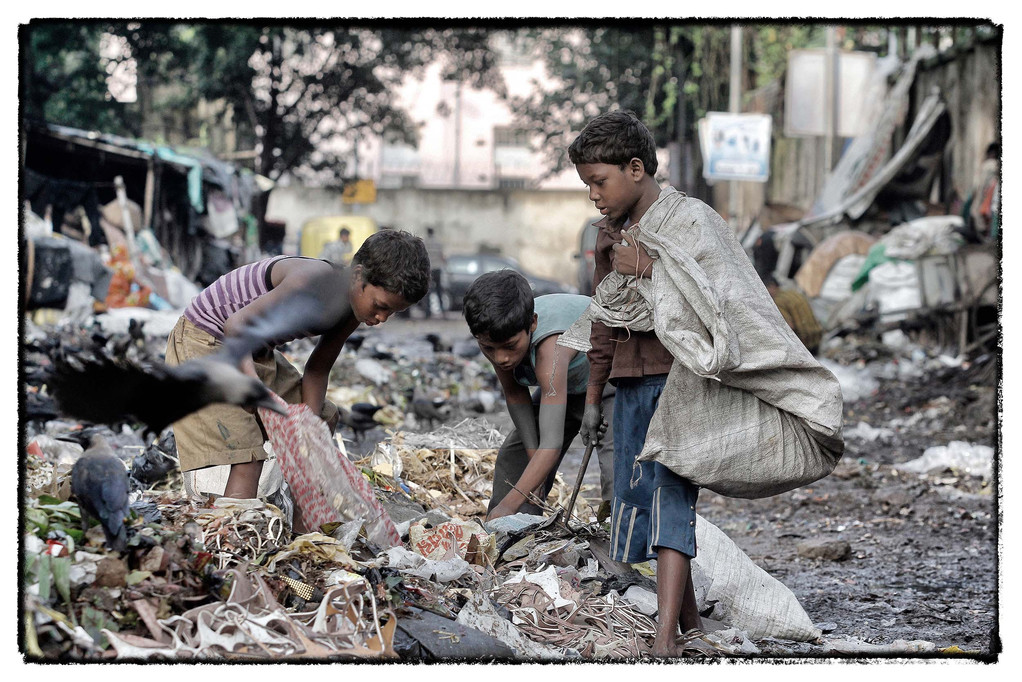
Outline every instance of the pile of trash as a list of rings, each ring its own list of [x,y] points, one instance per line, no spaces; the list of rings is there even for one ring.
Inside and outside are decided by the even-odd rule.
[[[313,659],[492,660],[635,660],[650,655],[657,617],[655,562],[631,566],[609,560],[607,527],[595,520],[600,490],[584,485],[570,516],[565,510],[572,490],[559,476],[540,516],[518,515],[485,522],[497,452],[506,434],[466,404],[494,388],[482,362],[426,342],[397,349],[374,340],[346,348],[335,370],[332,396],[347,410],[365,401],[380,406],[370,430],[334,444],[399,535],[392,546],[380,542],[369,520],[356,515],[295,535],[278,497],[255,500],[189,496],[184,492],[171,434],[149,443],[129,427],[98,427],[130,474],[132,515],[127,550],[108,551],[101,527],[83,528],[81,511],[70,495],[69,473],[83,448],[62,439],[82,426],[42,411],[26,423],[22,592],[26,653],[40,659],[258,661],[290,656]],[[685,642],[685,656],[752,656],[787,646],[789,652],[824,653],[822,633],[789,589],[769,575],[708,519],[697,522],[698,557],[691,563],[697,604],[708,632]],[[46,402],[45,365],[58,344],[78,344],[81,352],[106,353],[121,343],[140,357],[158,355],[157,340],[127,331],[45,330],[29,325],[26,337],[26,389]],[[438,426],[413,413],[412,402],[444,392],[455,407]],[[305,347],[290,347],[298,365]],[[886,438],[881,428],[862,437]]]
[[[971,359],[950,356],[909,342],[893,346],[861,337],[847,336],[833,339],[826,345],[821,363],[835,374],[841,385],[845,403],[845,424],[846,458],[865,457],[872,461],[922,473],[925,469],[950,468],[977,472],[978,479],[990,483],[998,410],[997,401],[998,357],[984,354]],[[929,453],[925,462],[921,459],[924,453]]]
[[[132,475],[132,514],[127,550],[107,551],[101,527],[83,528],[81,510],[69,497],[68,474],[82,447],[39,431],[27,438],[23,591],[27,654],[40,658],[72,660],[273,660],[285,655],[318,659],[399,658],[410,660],[492,659],[497,660],[634,659],[648,655],[655,630],[655,584],[649,564],[637,569],[608,560],[606,530],[594,521],[598,491],[583,491],[570,518],[562,510],[572,491],[559,478],[545,506],[548,516],[517,515],[484,523],[494,463],[503,434],[480,417],[427,432],[394,431],[369,455],[353,462],[400,533],[400,543],[388,548],[375,543],[363,518],[324,526],[296,537],[281,509],[265,500],[189,499],[167,466],[154,478],[156,459],[129,429],[119,433],[99,426]],[[791,594],[745,558],[746,567],[736,558],[740,551],[706,521],[700,520],[699,600],[704,613],[730,620],[736,627],[704,635],[689,656],[744,655],[757,651],[746,635],[820,637]],[[795,610],[804,632],[792,630],[789,610],[778,609],[786,623],[771,623],[749,610],[750,595],[742,596],[742,581],[761,586],[772,581]],[[173,443],[165,438],[148,448],[173,461]],[[56,421],[46,424],[52,432],[77,429],[79,425]],[[714,546],[731,553],[728,559],[715,559]]]
[[[399,431],[386,441],[379,443],[372,454],[357,461],[358,465],[373,472],[374,482],[385,489],[402,491],[414,502],[428,508],[437,509],[449,515],[467,519],[485,517],[491,493],[494,468],[498,449],[505,436],[483,418],[467,418],[455,424],[442,426],[432,432],[420,433]],[[584,485],[573,510],[577,518],[590,518],[599,504],[599,491]],[[571,488],[557,472],[550,498],[542,503],[554,508],[564,508],[570,500]]]

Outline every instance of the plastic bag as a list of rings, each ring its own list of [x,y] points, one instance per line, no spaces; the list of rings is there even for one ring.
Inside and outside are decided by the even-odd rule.
[[[934,446],[926,449],[921,457],[901,464],[896,464],[895,468],[900,470],[923,474],[929,472],[950,469],[964,472],[970,475],[986,479],[991,478],[992,472],[994,450],[990,446],[962,441],[952,441],[946,446]]]
[[[475,550],[482,549],[484,553],[492,543],[491,538],[476,521],[460,521],[454,520],[440,524],[434,528],[426,528],[426,520],[420,520],[411,524],[408,531],[409,544],[414,551],[428,559],[440,560],[453,556],[464,558],[468,555],[471,547]],[[474,538],[476,542],[473,547],[472,543]]]
[[[357,468],[337,449],[326,423],[316,415],[304,404],[289,404],[274,395],[274,399],[289,412],[286,417],[264,408],[258,410],[285,479],[307,528],[316,528],[328,523],[340,523],[362,518],[370,541],[384,548],[401,545],[400,536],[390,517],[377,501],[372,487]]]
[[[754,640],[770,637],[792,641],[815,641],[823,634],[813,623],[792,592],[754,563],[726,534],[697,513],[696,529],[697,555],[692,561],[693,582],[697,592],[705,591],[705,602],[714,604],[710,617],[733,626],[745,632]]]

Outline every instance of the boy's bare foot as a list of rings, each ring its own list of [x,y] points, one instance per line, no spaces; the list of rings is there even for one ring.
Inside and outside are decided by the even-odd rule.
[[[674,640],[658,633],[653,643],[651,655],[658,658],[677,658],[680,654],[680,650],[677,644]]]

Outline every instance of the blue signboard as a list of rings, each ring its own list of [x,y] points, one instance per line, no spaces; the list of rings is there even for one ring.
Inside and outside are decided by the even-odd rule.
[[[727,180],[765,182],[769,176],[772,117],[764,114],[738,114],[711,112],[699,124],[700,141],[704,159],[704,176],[708,181]]]

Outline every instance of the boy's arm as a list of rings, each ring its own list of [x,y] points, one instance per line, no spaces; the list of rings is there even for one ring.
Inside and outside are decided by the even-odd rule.
[[[533,412],[532,399],[528,389],[517,382],[514,378],[512,373],[493,367],[503,390],[509,414],[526,450],[530,457],[539,443],[539,434]]]
[[[301,389],[302,400],[318,417],[322,410],[328,385],[330,371],[340,352],[344,343],[359,323],[353,316],[348,320],[344,320],[321,336],[319,341],[309,357],[304,370]]]
[[[541,392],[539,419],[539,443],[534,451],[528,450],[529,463],[514,487],[486,518],[491,519],[516,513],[525,500],[527,494],[541,488],[551,472],[556,467],[563,443],[567,398],[567,369],[575,354],[575,350],[555,345],[559,335],[553,335],[543,340],[537,348],[536,374]]]
[[[592,348],[587,354],[590,365],[590,369],[584,413],[580,433],[584,444],[588,445],[591,439],[598,443],[600,439],[600,425],[602,421],[602,395],[611,372],[614,354],[614,332],[604,323],[593,321],[590,341]],[[594,290],[612,270],[610,255],[612,251],[608,243],[615,240],[601,230],[598,236],[595,257],[593,286]]]
[[[316,297],[319,309],[306,316],[310,319],[288,319],[285,325],[276,330],[282,338],[293,338],[302,334],[303,330],[322,326],[328,316],[327,305],[317,287],[318,279],[314,273],[304,269],[293,268],[275,287],[226,318],[223,328],[225,337],[241,336],[249,323],[267,315],[279,320],[282,316],[273,314],[274,309],[281,305],[280,311],[286,310],[292,296],[299,294],[310,294]],[[266,339],[269,345],[273,345],[274,339]]]

